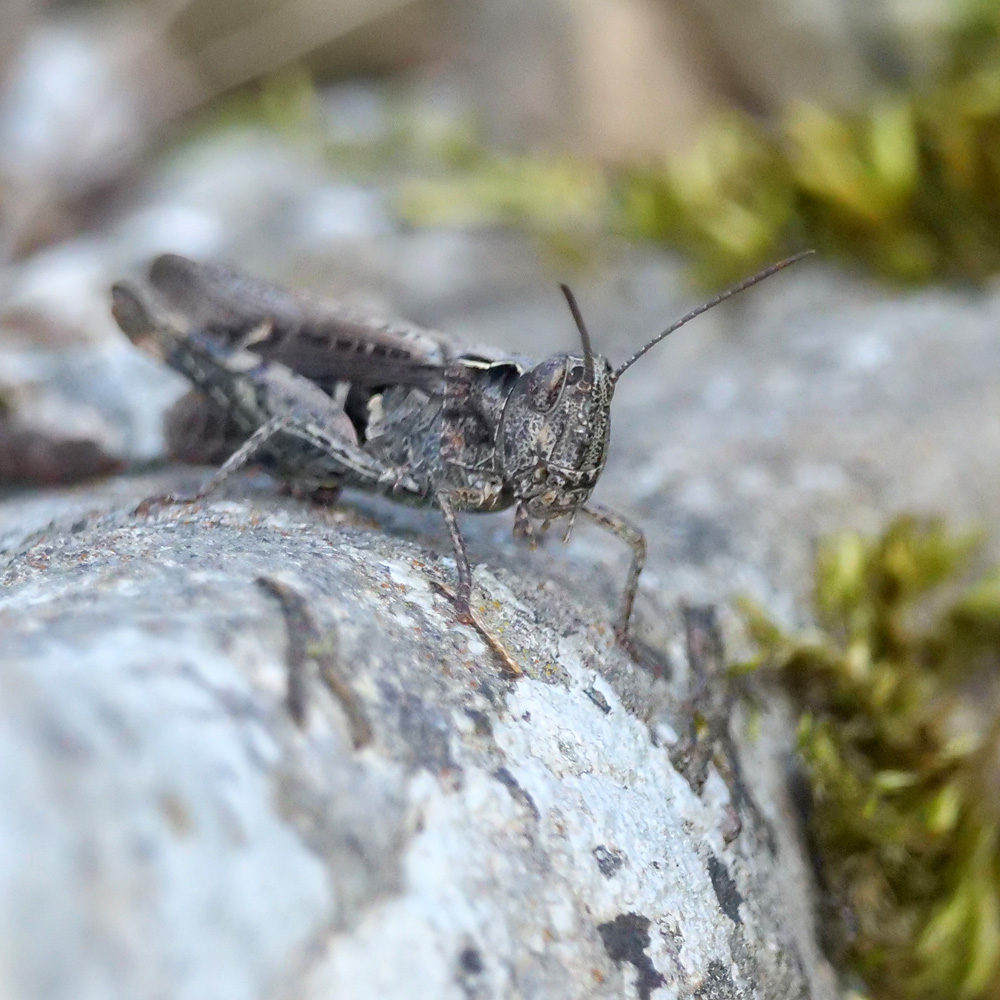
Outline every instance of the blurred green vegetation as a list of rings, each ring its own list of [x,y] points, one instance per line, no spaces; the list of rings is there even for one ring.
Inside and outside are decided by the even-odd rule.
[[[789,107],[778,121],[762,121],[730,109],[719,114],[685,156],[623,168],[608,168],[563,156],[500,157],[482,145],[473,118],[439,114],[388,85],[374,131],[340,131],[335,113],[324,112],[308,72],[290,69],[224,99],[198,127],[236,120],[262,122],[312,147],[338,168],[364,180],[387,180],[395,194],[394,204],[402,221],[415,225],[508,226],[530,231],[561,256],[585,260],[600,237],[609,233],[671,245],[690,255],[698,278],[712,287],[728,282],[807,245],[901,283],[941,280],[980,282],[1000,270],[1000,4],[994,0],[961,0],[965,14],[940,42],[941,54],[932,73],[872,96],[867,107],[849,115],[803,102]]]
[[[881,275],[906,283],[942,279],[979,282],[1000,269],[1000,3],[980,1],[968,6],[960,26],[941,41],[946,54],[934,76],[873,96],[868,107],[848,116],[811,104],[792,105],[778,122],[762,122],[730,110],[719,115],[688,154],[665,162],[607,171],[540,159],[520,161],[469,155],[449,177],[412,183],[404,189],[399,207],[407,219],[427,223],[517,224],[569,245],[573,234],[583,241],[595,228],[651,239],[680,248],[693,258],[699,277],[713,285],[729,281],[803,246],[814,246],[826,255],[861,263]]]
[[[975,536],[950,534],[940,522],[901,517],[874,541],[851,533],[828,540],[820,548],[815,566],[815,630],[789,635],[758,608],[746,604],[746,622],[760,655],[735,669],[777,675],[799,712],[798,741],[800,761],[811,791],[810,834],[823,885],[825,932],[834,958],[863,976],[875,1000],[981,1000],[1000,996],[1000,710],[996,681],[1000,658],[1000,568],[966,583],[979,543]]]

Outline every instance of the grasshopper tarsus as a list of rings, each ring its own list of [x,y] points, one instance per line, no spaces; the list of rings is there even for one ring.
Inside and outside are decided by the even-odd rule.
[[[606,463],[612,399],[620,377],[651,348],[695,316],[801,258],[788,258],[709,300],[655,336],[618,367],[595,352],[575,296],[562,286],[576,324],[582,352],[557,354],[534,366],[491,349],[467,349],[443,334],[347,312],[335,306],[307,300],[225,268],[165,254],[153,264],[146,289],[122,281],[112,289],[113,312],[125,335],[184,374],[225,416],[221,429],[238,432],[243,441],[198,494],[202,496],[251,459],[261,458],[282,479],[309,490],[350,486],[376,491],[403,502],[440,508],[455,550],[458,584],[453,600],[460,617],[481,632],[512,674],[521,672],[514,659],[472,612],[472,572],[455,512],[515,509],[515,534],[534,540],[536,527],[580,513],[630,546],[631,562],[616,627],[620,643],[634,653],[629,627],[646,551],[645,536],[620,515],[589,501]]]
[[[432,586],[448,600],[452,603],[458,623],[474,628],[497,657],[501,665],[501,673],[512,679],[516,679],[524,676],[524,671],[499,637],[475,613],[470,600],[464,601],[448,587],[438,581],[432,581]]]
[[[200,491],[192,494],[179,494],[173,493],[157,494],[143,499],[133,510],[133,516],[142,517],[147,517],[156,509],[161,508],[194,504],[201,498]]]
[[[449,497],[444,494],[438,494],[436,500],[450,534],[455,554],[458,583],[457,591],[454,595],[450,595],[459,621],[476,629],[499,658],[506,673],[511,676],[521,676],[523,671],[506,647],[476,615],[472,607],[472,596],[473,576],[463,535],[461,533],[456,514]]]
[[[498,658],[501,664],[502,673],[513,680],[524,676],[524,670],[509,651],[504,643],[493,632],[490,628],[481,621],[470,606],[468,617],[468,622],[482,637]]]

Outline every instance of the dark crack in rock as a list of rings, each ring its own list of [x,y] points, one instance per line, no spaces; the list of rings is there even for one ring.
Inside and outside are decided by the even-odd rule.
[[[744,901],[738,890],[735,882],[724,863],[713,854],[708,857],[708,871],[716,896],[723,911],[734,923],[741,924],[742,920],[739,910],[740,904]]]
[[[656,969],[646,952],[651,942],[649,933],[650,919],[632,912],[618,915],[613,921],[598,925],[597,929],[609,956],[616,964],[626,963],[631,964],[637,972],[636,989],[641,1000],[650,1000],[653,990],[665,984],[664,978]]]

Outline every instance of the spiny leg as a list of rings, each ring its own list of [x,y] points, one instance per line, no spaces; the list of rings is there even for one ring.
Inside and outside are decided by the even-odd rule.
[[[581,512],[594,523],[617,536],[631,548],[632,558],[624,594],[619,620],[616,626],[616,635],[622,644],[631,650],[631,643],[629,639],[629,624],[638,587],[639,578],[646,559],[646,542],[643,533],[615,512],[596,504],[591,504],[581,508]]]
[[[287,640],[287,679],[286,706],[292,718],[300,728],[305,728],[308,706],[307,677],[306,671],[310,660],[315,662],[322,680],[341,705],[346,715],[353,745],[357,749],[369,743],[372,738],[371,726],[358,698],[340,674],[333,632],[322,633],[305,597],[294,587],[274,577],[260,576],[254,582],[279,602],[285,621]]]
[[[136,509],[136,514],[146,514],[154,506],[196,502],[211,493],[229,477],[253,459],[253,458],[273,436],[287,428],[292,419],[290,415],[282,415],[271,418],[257,429],[223,464],[194,494],[189,496],[168,494],[148,498],[140,503]]]
[[[508,673],[518,677],[524,673],[504,645],[476,616],[471,606],[471,599],[473,578],[464,539],[460,531],[455,511],[446,494],[436,493],[435,498],[449,531],[455,553],[458,582],[457,592],[451,597],[460,621],[473,626],[502,661]]]
[[[201,499],[213,492],[230,476],[251,461],[271,438],[287,428],[293,419],[289,414],[273,417],[258,428],[223,464],[199,489],[192,500]]]
[[[435,498],[443,516],[451,537],[455,554],[458,577],[458,586],[454,601],[459,617],[465,620],[468,625],[472,623],[471,612],[472,573],[464,540],[459,527],[454,509],[446,494],[437,493]]]

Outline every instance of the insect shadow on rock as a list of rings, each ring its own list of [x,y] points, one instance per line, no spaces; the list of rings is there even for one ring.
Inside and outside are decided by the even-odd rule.
[[[305,729],[307,720],[309,667],[313,666],[321,680],[343,709],[353,745],[357,750],[372,741],[372,729],[362,703],[349,686],[340,669],[335,629],[321,629],[304,594],[296,587],[276,577],[264,575],[256,578],[255,583],[265,593],[276,599],[281,609],[286,628],[288,645],[286,653],[287,685],[285,704],[290,716],[299,728]]]
[[[471,348],[444,334],[397,322],[388,322],[281,289],[218,265],[202,264],[169,253],[154,260],[145,283],[120,282],[112,288],[113,314],[128,338],[190,379],[226,440],[243,441],[191,500],[202,498],[248,461],[258,461],[294,487],[313,491],[347,486],[380,492],[399,502],[439,507],[454,545],[458,583],[452,598],[459,620],[477,628],[514,676],[522,671],[507,649],[477,617],[471,605],[473,577],[457,513],[515,510],[514,535],[533,539],[536,527],[565,517],[567,541],[578,513],[621,539],[631,549],[631,561],[616,628],[617,638],[635,656],[628,630],[646,551],[644,534],[619,514],[589,500],[606,463],[612,398],[620,377],[655,345],[696,316],[808,255],[808,251],[778,262],[688,312],[618,366],[596,353],[572,292],[561,285],[580,334],[581,353],[559,353],[536,365],[492,348]]]

